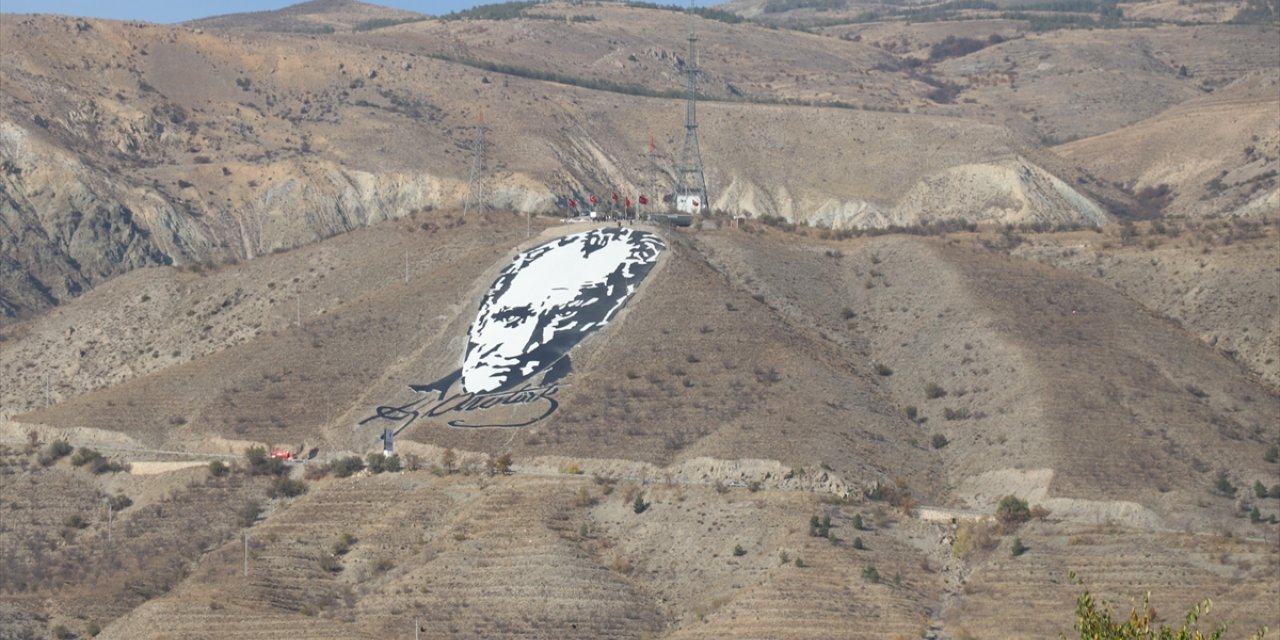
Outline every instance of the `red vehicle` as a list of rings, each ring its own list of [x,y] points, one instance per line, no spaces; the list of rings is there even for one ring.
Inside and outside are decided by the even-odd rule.
[[[273,450],[270,455],[271,458],[286,461],[291,461],[295,459],[295,455],[290,452],[285,450]]]

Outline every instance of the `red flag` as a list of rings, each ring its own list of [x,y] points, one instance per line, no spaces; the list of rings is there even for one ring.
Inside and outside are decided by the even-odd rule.
[[[572,199],[568,199],[568,204],[570,208],[576,209],[578,205],[577,204],[576,200]]]
[[[619,200],[619,196],[615,191],[612,195],[612,199],[615,203]]]
[[[698,199],[694,198],[691,202],[692,205],[695,209],[699,207],[699,203],[700,204]]]
[[[597,204],[597,200],[596,195],[592,194],[589,199],[590,199],[590,203],[593,205]]]
[[[626,199],[625,197],[625,205],[623,205],[627,208],[631,208],[631,200],[628,196]]]
[[[644,195],[640,195],[638,199],[640,205],[646,205],[648,204],[648,200]]]
[[[656,145],[655,145],[653,136],[651,134],[649,141],[649,152],[652,153],[656,150]]]

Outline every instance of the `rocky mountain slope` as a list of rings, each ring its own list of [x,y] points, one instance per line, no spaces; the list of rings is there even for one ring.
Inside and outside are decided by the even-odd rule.
[[[583,9],[554,3],[525,8],[512,19],[426,20],[355,2],[315,2],[268,14],[211,19],[179,27],[33,16],[7,16],[0,26],[4,49],[0,152],[4,168],[2,305],[9,316],[49,307],[137,266],[208,264],[250,258],[419,210],[457,206],[465,193],[480,113],[486,113],[489,205],[543,213],[564,211],[567,196],[668,190],[682,140],[684,58],[689,17],[670,10],[612,5]],[[904,226],[950,216],[976,221],[1096,224],[1133,210],[1132,184],[1102,167],[1078,167],[1039,146],[1042,140],[1105,133],[1198,94],[1193,81],[1178,77],[1178,65],[1187,65],[1201,84],[1212,89],[1259,68],[1272,75],[1266,27],[1163,28],[1138,40],[1127,30],[1041,34],[1014,20],[996,29],[1008,39],[962,56],[932,53],[946,31],[911,26],[899,42],[831,27],[820,34],[694,17],[700,45],[701,143],[715,209],[841,227]],[[1065,85],[1054,77],[1083,65],[1096,77]],[[643,154],[651,137],[660,144],[657,173],[650,172]],[[1225,212],[1222,200],[1195,209],[1198,216]],[[1134,93],[1123,89],[1144,83],[1164,88]],[[1275,163],[1260,154],[1261,176]]]

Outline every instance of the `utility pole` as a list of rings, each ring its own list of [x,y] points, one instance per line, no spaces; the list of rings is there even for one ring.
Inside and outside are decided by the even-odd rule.
[[[46,370],[46,407],[51,406],[51,373]]]
[[[104,502],[106,506],[108,525],[108,544],[110,544],[112,540],[112,530],[113,510],[111,505],[110,498],[104,498]]]
[[[418,618],[415,617],[414,622],[415,640],[420,640],[420,636],[421,626]]]
[[[404,282],[407,284],[409,281],[409,255],[407,249],[404,253]]]
[[[243,541],[244,545],[243,550],[243,576],[248,577],[248,571],[249,537],[247,531],[243,534]]]

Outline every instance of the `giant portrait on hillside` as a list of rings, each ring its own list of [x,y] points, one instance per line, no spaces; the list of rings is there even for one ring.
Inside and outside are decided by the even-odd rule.
[[[469,330],[467,344],[459,369],[433,382],[408,385],[418,395],[412,402],[397,406],[381,406],[360,424],[388,420],[399,423],[398,432],[422,416],[443,417],[447,425],[458,428],[525,427],[547,417],[560,405],[555,397],[562,379],[571,372],[570,352],[580,341],[610,321],[625,304],[651,270],[666,245],[653,233],[624,228],[602,228],[568,235],[518,254],[494,281],[480,303],[476,318]]]

